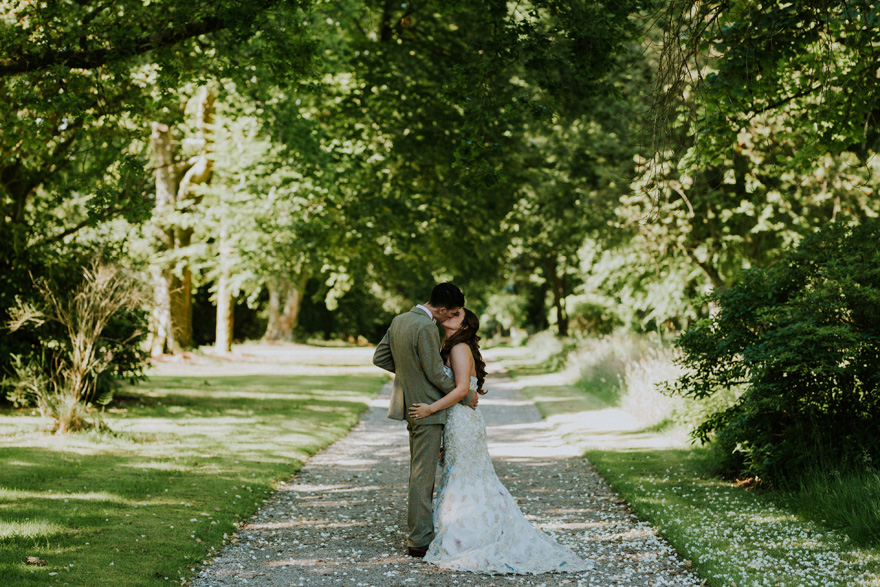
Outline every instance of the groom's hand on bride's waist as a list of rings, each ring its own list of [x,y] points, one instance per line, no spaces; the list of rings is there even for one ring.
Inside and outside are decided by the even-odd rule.
[[[469,405],[472,409],[476,409],[477,406],[479,402],[479,395],[476,393],[473,394],[473,398],[471,401]]]

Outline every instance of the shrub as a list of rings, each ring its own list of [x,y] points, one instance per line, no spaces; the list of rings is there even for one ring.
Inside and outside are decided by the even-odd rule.
[[[802,473],[817,456],[841,461],[864,452],[880,459],[880,285],[880,221],[870,221],[855,227],[835,223],[804,239],[798,247],[768,269],[749,271],[739,284],[709,296],[719,310],[681,335],[676,344],[683,352],[682,364],[687,370],[674,385],[675,393],[701,399],[743,384],[744,391],[731,407],[713,413],[694,430],[693,435],[704,442],[716,437],[725,457],[723,465],[730,473],[757,476],[773,482]]]
[[[31,324],[37,327],[52,322],[60,325],[66,335],[62,340],[47,339],[41,355],[24,358],[19,354],[12,357],[13,376],[5,378],[2,383],[7,390],[7,399],[18,405],[36,405],[42,415],[53,418],[53,432],[73,431],[92,425],[87,418],[90,400],[104,405],[111,400],[115,370],[118,374],[120,364],[114,361],[114,350],[119,349],[122,354],[138,356],[137,343],[144,333],[132,329],[127,339],[111,341],[106,338],[114,323],[127,322],[125,313],[133,311],[141,301],[138,288],[117,269],[96,263],[84,270],[82,282],[71,292],[58,292],[45,281],[36,283],[47,306],[43,309],[22,301],[10,311],[9,330],[16,332]],[[133,357],[125,356],[123,364],[130,364]]]
[[[570,326],[571,331],[588,335],[608,335],[623,325],[618,316],[607,306],[585,299],[576,299],[570,304],[571,308],[569,312]]]

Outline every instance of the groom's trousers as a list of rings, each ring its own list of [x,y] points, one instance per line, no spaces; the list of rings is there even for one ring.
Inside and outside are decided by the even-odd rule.
[[[443,424],[414,425],[410,421],[407,426],[410,444],[410,471],[407,516],[408,528],[407,547],[423,547],[429,545],[434,536],[432,503],[435,484],[435,479],[443,431]]]

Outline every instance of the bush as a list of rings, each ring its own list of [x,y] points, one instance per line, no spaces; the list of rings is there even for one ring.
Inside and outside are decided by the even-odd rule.
[[[676,365],[671,351],[667,349],[650,350],[642,357],[626,364],[623,377],[623,392],[620,404],[621,408],[633,415],[646,426],[656,425],[672,418],[677,403],[683,403],[682,398],[674,398],[659,392],[658,386],[681,376],[681,368]]]
[[[803,473],[817,457],[843,462],[863,453],[880,459],[880,295],[880,221],[871,221],[855,227],[835,223],[806,238],[796,249],[767,269],[750,271],[738,285],[709,297],[720,310],[682,335],[676,343],[684,353],[682,364],[688,370],[674,385],[675,393],[701,399],[743,384],[745,390],[731,407],[713,413],[693,431],[694,436],[704,442],[716,437],[725,457],[723,464],[729,473],[755,476],[774,482]]]
[[[618,316],[608,306],[584,299],[578,299],[573,301],[569,312],[570,326],[571,331],[589,335],[606,335],[610,334],[623,325]]]
[[[44,313],[47,300],[43,289],[47,288],[65,298],[71,295],[83,283],[83,269],[97,261],[107,264],[125,262],[124,251],[74,243],[65,243],[64,247],[31,254],[27,259],[20,259],[12,266],[0,267],[0,379],[14,380],[18,377],[15,357],[27,364],[39,365],[48,378],[54,366],[69,347],[67,327],[55,320],[26,320],[13,332],[8,326],[15,321],[12,314],[22,311]],[[135,309],[118,312],[111,317],[103,332],[101,344],[112,356],[110,367],[95,380],[94,397],[104,396],[115,388],[122,379],[135,380],[141,378],[148,355],[139,345],[146,330],[146,310]],[[0,389],[0,405],[7,399]]]
[[[105,404],[111,400],[116,375],[144,353],[136,349],[144,333],[135,329],[138,320],[126,318],[126,314],[136,317],[135,310],[142,300],[137,286],[117,269],[96,263],[89,269],[84,269],[81,283],[72,291],[57,292],[46,280],[38,281],[37,286],[42,295],[45,308],[21,301],[9,311],[8,329],[14,333],[31,326],[39,333],[42,326],[53,323],[61,326],[65,336],[59,339],[47,338],[40,339],[44,344],[41,354],[25,358],[19,354],[11,356],[14,376],[4,378],[0,384],[7,389],[7,398],[17,405],[35,405],[42,415],[53,419],[53,432],[68,432],[91,426],[88,419],[90,402]],[[119,326],[129,331],[128,339],[112,340],[108,338]],[[122,362],[113,357],[116,350],[123,356]]]

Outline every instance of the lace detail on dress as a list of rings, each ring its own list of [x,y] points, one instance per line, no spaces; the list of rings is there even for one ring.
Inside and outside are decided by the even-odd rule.
[[[434,504],[435,536],[424,560],[445,568],[491,574],[513,573],[522,574],[583,571],[592,566],[536,528],[524,517],[516,502],[497,477],[487,449],[485,422],[480,410],[457,404],[449,408],[444,432],[445,460],[440,488]],[[469,388],[476,390],[477,378],[472,376]]]

